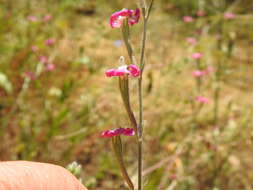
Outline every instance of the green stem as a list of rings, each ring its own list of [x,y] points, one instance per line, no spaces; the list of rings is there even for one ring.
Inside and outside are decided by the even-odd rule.
[[[140,77],[138,81],[138,90],[139,108],[139,117],[138,136],[138,190],[142,190],[142,169],[143,165],[142,160],[142,155],[143,129],[143,106],[142,87],[142,76],[144,69],[145,65],[144,54],[145,56],[146,41],[147,25],[147,21],[146,12],[145,8],[142,8],[142,12],[144,20],[143,27],[143,31],[142,42],[141,51],[140,64],[141,72]]]
[[[134,186],[129,176],[124,163],[122,151],[122,144],[120,136],[116,136],[112,138],[112,143],[115,155],[117,159],[122,175],[128,185],[131,190],[134,190]]]

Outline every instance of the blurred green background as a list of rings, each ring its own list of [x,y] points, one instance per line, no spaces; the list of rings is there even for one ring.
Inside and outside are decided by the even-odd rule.
[[[252,0],[156,0],[148,28],[147,64],[144,76],[144,121],[145,127],[144,160],[145,190],[225,190],[253,189],[253,120],[252,116],[253,112],[253,45],[253,4]],[[129,123],[121,101],[116,79],[106,78],[104,72],[109,68],[117,67],[119,56],[128,56],[121,39],[120,29],[112,29],[109,24],[109,18],[112,13],[123,8],[136,8],[138,1],[108,0],[0,0],[0,160],[28,160],[48,162],[65,166],[76,160],[82,167],[81,177],[84,184],[91,190],[102,190],[127,189],[122,181],[111,147],[110,140],[100,138],[100,133],[105,130],[118,127],[128,127]],[[124,138],[125,158],[130,175],[136,180],[136,150],[133,137]],[[202,68],[212,68],[212,72],[201,79],[201,91],[197,90],[196,79],[191,75],[195,69],[195,60],[190,57],[196,51],[204,54],[199,63]],[[131,27],[131,40],[139,56],[142,22]],[[137,116],[137,79],[131,79],[131,95],[133,107]],[[204,104],[194,101],[198,95],[208,97],[210,103]],[[185,38],[194,37],[198,41],[196,45],[189,44]],[[192,16],[193,22],[187,23],[182,20],[183,16]],[[228,19],[224,18],[224,13],[234,13],[236,18]],[[197,16],[199,11],[205,12],[204,16]]]

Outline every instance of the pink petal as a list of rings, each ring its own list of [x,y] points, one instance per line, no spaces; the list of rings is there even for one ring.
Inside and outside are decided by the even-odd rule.
[[[114,131],[112,130],[108,130],[106,131],[105,131],[101,133],[101,137],[106,138],[110,138],[114,136],[115,136],[114,133]]]
[[[193,17],[189,16],[184,16],[183,19],[184,22],[189,23],[194,21]]]
[[[128,22],[130,25],[134,25],[134,24],[138,23],[140,16],[140,10],[138,7],[135,11],[131,10],[131,14],[130,14]]]
[[[197,53],[199,52],[192,54],[192,58],[197,60],[198,59],[202,58],[203,56],[203,54],[201,53]]]
[[[227,19],[232,19],[236,18],[236,15],[234,13],[228,12],[224,14],[224,18]]]
[[[115,70],[117,69],[110,69],[105,72],[105,73],[107,77],[110,77],[115,76]]]
[[[132,25],[138,23],[140,16],[140,9],[136,8],[138,9],[134,10],[123,9],[120,11],[113,13],[110,18],[110,24],[112,28],[120,28],[122,25],[123,20],[127,18],[129,19],[128,22],[129,25]]]
[[[135,130],[132,128],[125,128],[124,132],[122,133],[126,136],[134,136],[135,134]]]
[[[134,65],[129,65],[128,68],[129,71],[131,76],[136,77],[138,77],[139,76],[141,71],[140,70],[138,66]]]
[[[122,135],[129,136],[134,136],[135,134],[135,133],[134,129],[130,128],[119,128],[115,129],[109,130],[102,132],[101,137],[106,138],[110,138],[114,136]]]
[[[50,46],[54,44],[55,43],[55,39],[54,38],[50,38],[46,40],[45,43],[47,46]]]
[[[127,69],[127,65],[123,65],[125,66],[118,67],[117,69],[110,69],[106,71],[106,75],[107,77],[120,76],[124,76],[125,74],[129,74],[129,71]]]
[[[116,69],[115,75],[118,76],[122,76],[126,74],[129,74],[130,73],[128,69],[127,65],[123,65],[123,66],[118,67],[118,69]]]
[[[205,75],[207,73],[205,71],[197,70],[196,70],[192,72],[192,75],[195,77],[201,77]]]
[[[209,103],[209,99],[203,96],[197,96],[196,98],[196,102],[197,101],[201,103]]]

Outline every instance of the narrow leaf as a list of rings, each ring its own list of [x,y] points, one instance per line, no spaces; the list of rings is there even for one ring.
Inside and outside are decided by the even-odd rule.
[[[128,185],[131,190],[134,190],[134,186],[131,180],[125,167],[125,165],[123,159],[122,150],[122,146],[121,137],[119,136],[114,136],[112,139],[112,143],[115,155],[117,159],[122,175]]]

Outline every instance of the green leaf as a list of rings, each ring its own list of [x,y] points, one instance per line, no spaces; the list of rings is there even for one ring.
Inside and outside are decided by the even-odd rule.
[[[134,186],[131,180],[125,167],[125,165],[123,159],[122,150],[122,146],[121,137],[119,136],[116,136],[112,137],[112,143],[115,155],[117,159],[122,175],[128,185],[131,190],[134,190]]]

